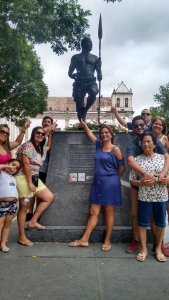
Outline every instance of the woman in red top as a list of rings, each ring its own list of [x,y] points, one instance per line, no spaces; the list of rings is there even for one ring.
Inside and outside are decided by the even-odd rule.
[[[23,126],[18,136],[14,142],[9,142],[9,134],[10,136],[9,128],[7,124],[0,124],[0,164],[5,164],[12,158],[11,151],[12,150],[18,147],[21,143],[23,139],[27,129],[30,125],[30,121],[26,121]]]

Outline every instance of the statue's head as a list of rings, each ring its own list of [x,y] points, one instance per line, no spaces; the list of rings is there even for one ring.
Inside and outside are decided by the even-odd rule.
[[[81,40],[81,44],[82,50],[84,50],[88,52],[89,50],[89,53],[92,49],[92,42],[90,38],[88,37],[86,37]]]

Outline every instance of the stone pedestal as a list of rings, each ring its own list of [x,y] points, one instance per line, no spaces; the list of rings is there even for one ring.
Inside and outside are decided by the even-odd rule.
[[[37,241],[53,241],[68,242],[79,238],[82,234],[87,223],[89,212],[89,198],[94,168],[94,163],[95,145],[92,145],[88,140],[84,132],[78,131],[80,132],[58,132],[53,135],[52,145],[47,180],[47,185],[54,194],[54,202],[43,215],[41,218],[41,223],[45,225],[46,229],[42,231],[37,231],[35,230],[26,232],[30,238]],[[131,237],[131,225],[130,198],[130,187],[128,181],[128,168],[121,179],[122,184],[123,206],[115,208],[115,225],[112,236],[112,240],[115,242],[128,242]],[[105,229],[104,215],[102,212],[98,224],[91,237],[91,241],[98,242],[103,241]],[[125,148],[130,136],[125,133],[116,134],[115,142],[123,152],[124,157],[126,157]]]

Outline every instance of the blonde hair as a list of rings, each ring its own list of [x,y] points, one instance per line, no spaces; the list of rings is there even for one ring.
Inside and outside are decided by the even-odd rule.
[[[9,136],[7,136],[6,141],[2,143],[3,148],[8,152],[10,152],[10,149]],[[7,128],[9,132],[9,128],[7,124],[0,124],[0,131],[4,130],[3,129],[3,128]]]

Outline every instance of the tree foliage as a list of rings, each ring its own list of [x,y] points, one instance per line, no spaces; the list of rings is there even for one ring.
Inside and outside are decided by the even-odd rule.
[[[153,114],[153,116],[159,115],[164,117],[167,121],[168,125],[169,123],[169,83],[165,84],[167,85],[163,85],[159,87],[159,93],[158,93],[154,95],[154,100],[160,105],[157,107],[152,107],[151,110]]]
[[[35,117],[38,113],[42,113],[46,108],[46,100],[48,93],[47,87],[43,81],[43,71],[40,65],[40,61],[34,50],[34,44],[47,43],[51,43],[52,50],[57,54],[63,54],[68,48],[73,49],[79,49],[82,36],[84,36],[86,28],[88,27],[88,21],[86,17],[90,15],[90,11],[85,11],[78,5],[77,0],[18,0],[12,1],[1,0],[0,21],[0,30],[1,34],[0,39],[0,105],[1,103],[0,117],[5,117],[9,119],[16,120],[21,117],[30,116]]]
[[[87,27],[89,27],[87,17],[91,14],[89,10],[85,11],[80,7],[77,0],[19,0],[11,1],[1,0],[2,14],[1,18],[2,18],[3,23],[7,23],[14,29],[23,37],[28,41],[34,44],[51,43],[53,51],[59,54],[63,54],[69,47],[71,50],[75,49],[79,49],[81,39],[84,34]]]
[[[10,28],[8,24],[5,26],[0,26],[1,31],[0,50],[0,102],[1,108],[0,113],[0,117],[5,117],[8,119],[16,120],[20,118],[24,118],[26,116],[30,116],[35,117],[38,113],[42,113],[46,108],[46,98],[48,94],[48,90],[46,86],[43,81],[43,71],[40,65],[40,61],[36,54],[31,45],[27,43],[25,39],[15,30]]]

